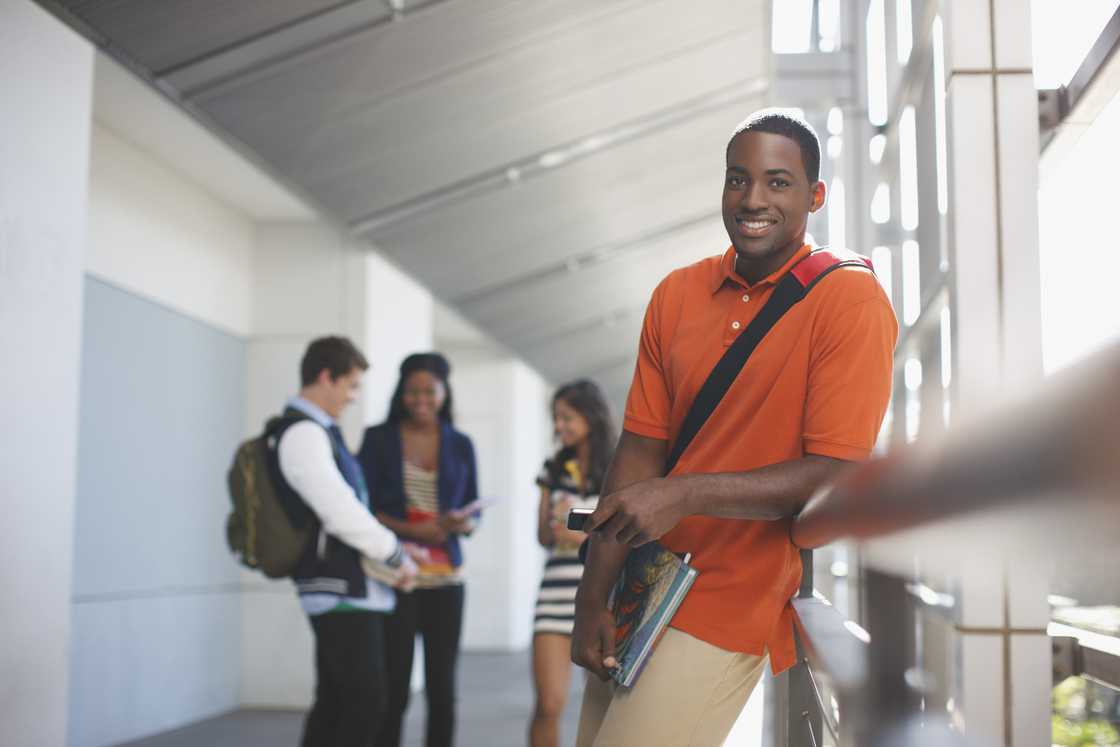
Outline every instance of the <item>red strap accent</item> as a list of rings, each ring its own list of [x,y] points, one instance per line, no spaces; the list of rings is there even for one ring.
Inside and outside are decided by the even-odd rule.
[[[871,260],[865,256],[844,250],[817,249],[798,262],[790,271],[802,286],[806,288],[829,269],[841,264],[854,265],[862,265],[873,272],[874,270]]]

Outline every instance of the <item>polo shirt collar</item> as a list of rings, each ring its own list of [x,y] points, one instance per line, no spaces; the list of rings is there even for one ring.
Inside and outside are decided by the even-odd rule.
[[[813,248],[810,244],[805,244],[791,256],[783,266],[768,276],[753,284],[748,282],[738,274],[735,268],[735,262],[736,254],[733,246],[728,248],[721,261],[718,273],[714,279],[711,289],[713,296],[728,281],[733,282],[748,290],[768,284],[775,284],[798,262],[810,253]]]

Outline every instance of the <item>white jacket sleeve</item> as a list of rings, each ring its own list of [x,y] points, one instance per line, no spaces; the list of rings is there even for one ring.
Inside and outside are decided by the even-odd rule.
[[[329,436],[323,427],[311,421],[301,421],[289,427],[284,433],[278,445],[278,457],[281,474],[318,517],[326,532],[374,561],[399,561],[400,545],[395,535],[380,523],[360,501],[337,467]]]

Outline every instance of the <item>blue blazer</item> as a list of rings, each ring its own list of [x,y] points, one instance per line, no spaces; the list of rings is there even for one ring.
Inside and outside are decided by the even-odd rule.
[[[372,512],[382,512],[401,520],[406,519],[406,499],[403,487],[403,458],[399,429],[395,424],[383,423],[367,429],[357,456],[363,470],[369,493]],[[439,455],[437,493],[441,513],[472,503],[478,497],[476,463],[473,445],[469,437],[445,423],[441,427]],[[463,562],[458,536],[452,535],[447,542],[449,558],[453,566],[458,567]]]

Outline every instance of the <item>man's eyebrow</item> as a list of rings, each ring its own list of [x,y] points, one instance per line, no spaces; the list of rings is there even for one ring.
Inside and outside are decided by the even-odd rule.
[[[730,166],[725,170],[729,173],[733,172],[737,174],[746,174],[747,170],[741,167],[737,166]]]
[[[783,168],[778,168],[774,169],[770,169],[765,172],[768,175],[775,175],[784,174],[792,178],[794,177],[793,172]]]

